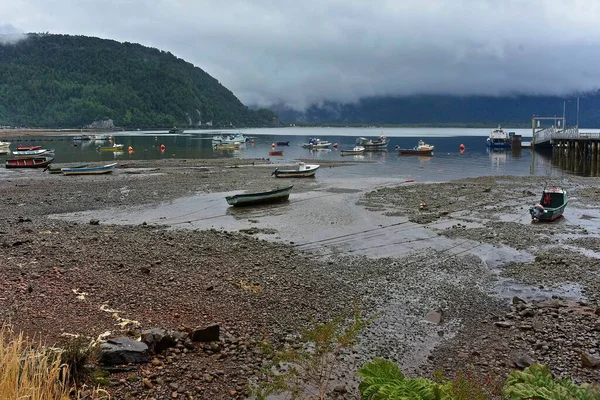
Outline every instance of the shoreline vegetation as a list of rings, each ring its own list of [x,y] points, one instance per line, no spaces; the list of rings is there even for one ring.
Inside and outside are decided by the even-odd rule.
[[[275,355],[264,350],[266,341],[275,349],[302,349],[302,332],[352,312],[357,301],[362,313],[371,319],[357,336],[360,342],[347,351],[339,351],[326,396],[345,400],[360,396],[358,370],[378,357],[397,364],[407,379],[421,376],[434,380],[438,373],[450,378],[466,371],[502,383],[512,371],[533,368],[555,389],[559,378],[570,377],[577,385],[598,382],[600,375],[600,282],[595,252],[600,251],[600,239],[592,221],[599,219],[600,193],[596,178],[570,176],[562,182],[570,194],[569,215],[552,224],[532,224],[527,221],[527,207],[536,202],[546,177],[491,176],[431,184],[411,183],[359,192],[327,186],[322,178],[294,182],[295,193],[323,192],[335,199],[356,199],[365,218],[407,218],[393,233],[400,247],[410,249],[395,256],[375,257],[347,252],[345,238],[309,246],[282,240],[270,222],[290,215],[266,208],[256,214],[226,210],[221,216],[215,207],[226,200],[202,202],[205,194],[270,188],[274,183],[268,161],[256,159],[180,160],[135,160],[119,166],[112,175],[67,177],[17,171],[0,180],[0,239],[4,259],[0,277],[0,317],[0,324],[58,346],[74,334],[96,340],[113,339],[101,348],[110,356],[89,357],[96,369],[83,379],[86,384],[106,390],[113,399],[141,398],[214,399],[246,398]],[[127,225],[106,223],[112,210],[146,211],[186,196],[194,196],[199,205],[164,216],[159,212]],[[216,215],[256,227],[251,233],[209,227]],[[143,337],[147,347],[134,358],[118,359],[119,347]],[[194,220],[208,220],[208,229],[185,229]],[[285,224],[316,224],[308,214],[301,220],[288,220]],[[338,208],[340,203],[319,200],[319,207]],[[333,219],[348,234],[354,227]],[[549,378],[537,362],[547,366],[555,379]],[[416,241],[412,233],[416,231],[429,233]],[[367,369],[361,375],[376,380]],[[333,168],[349,166],[340,161]]]

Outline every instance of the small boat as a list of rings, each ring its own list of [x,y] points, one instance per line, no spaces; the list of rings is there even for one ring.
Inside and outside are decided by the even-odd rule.
[[[111,163],[113,164],[108,164],[101,167],[81,167],[65,168],[61,168],[62,175],[78,175],[101,174],[105,174],[110,173],[114,170],[118,163]]]
[[[176,127],[174,127],[168,131],[168,133],[173,134],[181,134],[185,131],[182,129],[180,129]]]
[[[6,142],[0,141],[0,148],[7,148],[9,147],[11,143],[10,142]]]
[[[243,134],[239,133],[238,134],[230,135],[224,135],[226,136],[221,135],[213,136],[212,140],[213,144],[225,144],[240,143],[244,143],[249,140],[249,139],[244,136]]]
[[[51,174],[60,174],[62,171],[62,167],[53,167],[47,166],[44,170],[44,171],[48,171]],[[88,164],[82,164],[69,168],[83,168],[88,167]]]
[[[278,146],[289,146],[290,141],[277,141],[276,144]]]
[[[54,154],[54,149],[39,149],[35,150],[15,151],[11,152],[15,157],[20,158],[35,158]]]
[[[269,156],[283,156],[283,151],[279,150],[280,151],[269,151]]]
[[[434,147],[423,142],[425,141],[419,140],[418,145],[411,149],[406,149],[398,148],[400,156],[401,155],[413,155],[428,156],[432,156]]]
[[[541,198],[540,203],[529,209],[533,221],[553,221],[562,215],[568,203],[567,191],[560,188],[551,188],[549,189],[544,189]]]
[[[254,193],[240,194],[226,197],[227,203],[235,207],[259,204],[280,202],[288,200],[291,191],[293,187],[293,185],[287,187],[264,192]]]
[[[282,170],[276,169],[272,174],[279,178],[294,177],[311,177],[315,176],[315,174],[320,165],[308,165],[303,162],[300,162],[297,169]]]
[[[6,168],[39,168],[46,167],[55,159],[52,157],[37,157],[35,158],[18,158],[6,160],[5,165]]]
[[[366,151],[372,151],[383,150],[387,149],[388,143],[387,136],[382,135],[377,139],[369,139],[362,137],[356,139],[356,145],[364,147]]]
[[[341,156],[350,155],[360,155],[364,153],[365,151],[365,147],[361,146],[356,146],[351,150],[341,150],[340,153]]]
[[[503,130],[499,125],[498,128],[491,131],[488,138],[486,140],[486,146],[493,148],[511,148],[510,136],[507,132],[503,131]]]
[[[73,136],[72,140],[77,141],[87,141],[92,139],[93,138],[89,135],[80,135],[76,136]]]
[[[42,148],[41,145],[34,145],[26,146],[20,145],[15,149],[18,151],[26,151],[39,150]]]
[[[316,138],[311,138],[308,143],[302,144],[303,149],[304,148],[311,149],[325,149],[330,147],[332,143]]]
[[[102,146],[98,147],[98,150],[101,151],[108,151],[119,152],[123,151],[124,144],[114,144],[111,146]]]

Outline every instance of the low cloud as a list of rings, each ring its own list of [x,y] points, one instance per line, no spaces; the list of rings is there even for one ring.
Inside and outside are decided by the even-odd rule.
[[[168,51],[198,66],[220,81],[246,104],[267,105],[278,102],[298,108],[327,100],[350,102],[369,96],[425,94],[484,95],[536,94],[545,95],[561,95],[595,90],[600,87],[600,31],[597,27],[600,4],[597,0],[566,1],[562,0],[429,0],[425,1],[365,0],[242,1],[202,0],[157,0],[155,4],[140,0],[118,0],[92,1],[56,0],[50,4],[43,0],[23,0],[18,8],[0,3],[0,13],[25,31],[79,34],[136,42]]]
[[[27,38],[26,34],[20,31],[10,24],[0,24],[0,45],[14,44],[18,42]]]

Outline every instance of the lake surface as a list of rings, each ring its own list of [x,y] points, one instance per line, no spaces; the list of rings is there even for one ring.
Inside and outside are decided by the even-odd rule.
[[[46,148],[54,148],[56,156],[54,163],[81,162],[97,163],[170,158],[196,159],[203,158],[270,158],[273,163],[289,163],[299,159],[312,160],[316,163],[321,160],[368,161],[372,163],[337,170],[348,177],[399,176],[412,178],[422,181],[438,181],[485,175],[540,175],[559,176],[571,174],[552,161],[552,156],[533,152],[528,148],[490,151],[485,144],[490,129],[444,128],[309,128],[289,127],[287,128],[226,130],[189,130],[179,135],[153,131],[115,132],[111,134],[115,143],[124,144],[124,152],[99,152],[96,147],[107,145],[111,142],[94,140],[84,141],[73,140],[74,134],[21,139],[4,139],[12,142],[11,149],[15,149],[18,144],[39,144]],[[357,137],[375,138],[382,134],[389,138],[388,152],[373,152],[358,156],[340,156],[339,150],[353,148]],[[211,139],[215,134],[241,132],[254,140],[238,150],[214,150]],[[413,148],[420,138],[435,146],[434,157],[408,156],[399,156],[395,147]],[[300,147],[312,137],[320,138],[337,144],[337,149],[313,151]],[[276,150],[283,150],[283,157],[269,157],[273,142],[289,140],[289,146],[277,146]],[[523,136],[523,141],[530,141],[531,129],[503,129]],[[9,176],[19,171],[2,171],[0,177]],[[462,143],[467,149],[461,154],[458,148]],[[11,158],[9,154],[0,156],[0,161]],[[130,154],[127,150],[130,145],[133,150]]]

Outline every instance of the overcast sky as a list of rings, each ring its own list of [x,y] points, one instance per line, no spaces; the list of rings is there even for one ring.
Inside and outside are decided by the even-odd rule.
[[[360,97],[376,95],[437,94],[563,94],[597,89],[600,85],[600,0],[381,0],[253,0],[241,1],[219,0],[18,0],[0,2],[0,33],[43,32],[87,35],[139,43],[168,51],[200,67],[218,80],[246,104],[266,105],[280,101],[298,108],[321,100],[354,101]]]

